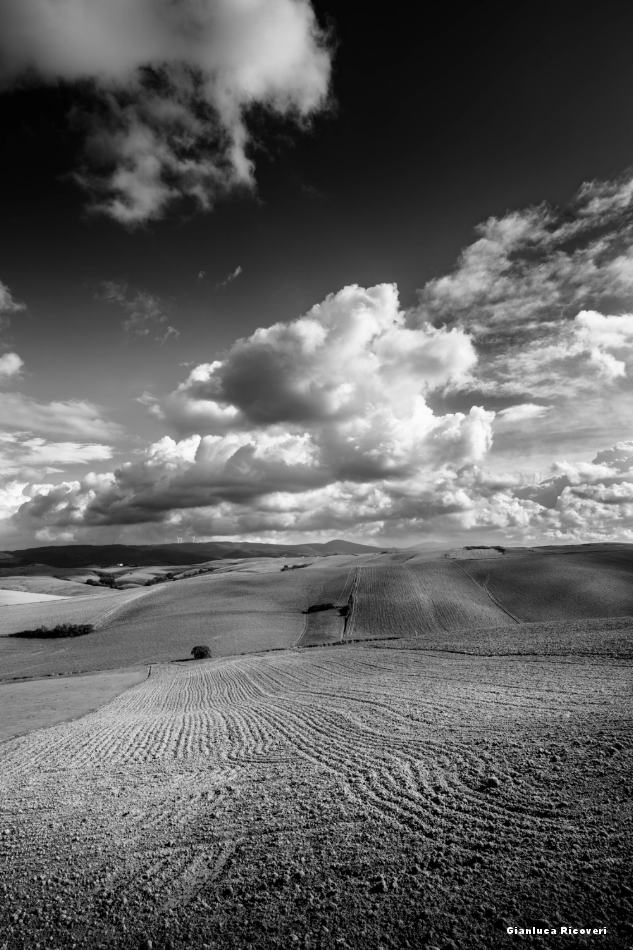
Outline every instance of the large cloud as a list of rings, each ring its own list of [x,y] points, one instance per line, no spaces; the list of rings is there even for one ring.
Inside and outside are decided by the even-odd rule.
[[[407,327],[393,285],[381,285],[367,290],[353,285],[330,297],[297,320],[262,329],[231,347],[222,359],[196,367],[158,412],[185,437],[178,441],[167,436],[150,447],[142,460],[127,463],[112,473],[39,490],[18,512],[21,523],[65,530],[72,526],[162,524],[178,510],[184,518],[266,525],[272,531],[281,504],[284,525],[298,519],[297,505],[317,505],[321,513],[315,520],[322,524],[326,512],[347,524],[360,513],[353,498],[360,499],[364,519],[370,524],[381,521],[399,496],[398,505],[411,506],[411,494],[423,488],[430,504],[429,487],[440,470],[449,473],[483,460],[491,447],[493,413],[476,406],[468,411],[435,416],[424,396],[463,376],[473,365],[476,357],[466,332]],[[334,513],[343,507],[342,498],[348,507],[344,518]],[[455,498],[447,498],[441,505],[455,508]]]
[[[448,388],[466,384],[477,368],[472,336],[462,327],[411,326],[400,309],[393,284],[364,289],[353,285],[331,296],[299,319],[265,328],[235,343],[220,359],[198,365],[162,405],[150,400],[149,410],[175,429],[177,439],[167,435],[115,470],[53,484],[18,485],[7,498],[7,522],[21,539],[79,540],[96,529],[103,540],[163,540],[165,532],[190,530],[200,536],[279,538],[328,537],[332,532],[396,542],[435,537],[459,543],[466,537],[523,542],[633,537],[631,489],[633,482],[633,442],[621,442],[596,454],[593,461],[559,461],[542,473],[501,469],[491,452],[493,434],[518,440],[556,415],[556,406],[521,401],[496,413],[481,406],[440,414],[431,407]],[[622,355],[630,337],[630,318],[583,310],[569,325],[573,346]]]
[[[283,540],[328,537],[334,532],[370,539],[412,542],[428,536],[459,544],[470,535],[481,541],[525,543],[570,542],[617,539],[633,541],[633,442],[614,447],[614,466],[598,462],[552,466],[551,476],[539,482],[514,474],[493,473],[474,465],[446,465],[420,471],[406,478],[385,478],[361,482],[338,479],[314,466],[309,443],[270,437],[259,444],[222,437],[194,437],[177,442],[167,438],[152,446],[144,460],[113,472],[55,485],[14,485],[7,495],[5,509],[12,529],[24,537],[37,538],[44,529],[48,540],[80,540],[87,530],[101,529],[103,538],[163,540],[165,532],[193,531],[200,537],[258,537]]]
[[[36,75],[43,82],[79,82],[93,96],[94,110],[82,116],[87,135],[85,168],[75,177],[92,194],[92,207],[130,226],[160,216],[172,199],[186,194],[204,208],[209,208],[217,196],[237,186],[253,187],[253,163],[247,152],[250,138],[246,121],[249,110],[259,107],[304,123],[327,99],[331,62],[326,35],[318,26],[310,0],[56,0],[0,0],[0,58],[5,86]]]
[[[633,324],[630,301],[633,288],[633,184],[626,179],[583,186],[570,209],[535,208],[486,222],[451,274],[428,283],[415,310],[403,314],[395,286],[345,287],[297,319],[262,328],[214,358],[195,366],[176,390],[162,400],[145,394],[139,401],[172,432],[116,470],[54,484],[28,484],[20,477],[6,494],[7,523],[19,538],[80,539],[96,528],[103,540],[163,540],[164,531],[192,529],[199,536],[293,539],[339,534],[397,542],[433,537],[461,543],[467,537],[520,543],[633,539],[633,443],[628,441],[632,416]],[[110,431],[94,406],[68,402],[48,410],[21,396],[0,397],[0,417],[52,439],[53,418],[66,429],[53,436],[89,447]],[[122,290],[120,299],[143,328],[153,324],[153,300],[137,302]]]
[[[251,337],[236,342],[223,359],[198,366],[163,405],[163,416],[180,431],[221,432],[230,429],[278,424],[346,426],[353,422],[359,439],[372,420],[379,428],[386,416],[394,427],[418,414],[417,425],[424,425],[424,393],[453,381],[460,382],[477,360],[469,336],[460,329],[408,328],[399,307],[396,285],[384,284],[366,290],[354,284],[330,296],[300,319],[256,331]]]

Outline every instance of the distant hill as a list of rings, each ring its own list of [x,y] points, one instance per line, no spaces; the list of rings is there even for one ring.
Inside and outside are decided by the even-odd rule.
[[[420,542],[414,545],[407,547],[401,550],[424,552],[441,549],[446,550],[448,546],[448,542],[432,541],[426,541],[424,542]]]
[[[395,548],[379,548],[338,539],[324,543],[289,545],[242,542],[188,542],[158,545],[66,545],[42,547],[0,552],[3,568],[40,564],[58,568],[110,567],[120,564],[129,566],[172,565],[187,565],[225,558],[235,558],[297,556],[319,556],[337,554],[367,554],[399,550]]]

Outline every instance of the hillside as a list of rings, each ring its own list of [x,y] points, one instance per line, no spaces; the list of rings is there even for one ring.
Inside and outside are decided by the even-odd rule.
[[[4,571],[8,568],[37,564],[63,568],[75,568],[95,566],[110,567],[122,564],[129,566],[175,565],[189,565],[222,558],[275,557],[304,555],[313,556],[340,554],[380,553],[383,549],[342,540],[335,540],[324,543],[289,545],[243,542],[188,542],[158,545],[65,545],[41,547],[2,552],[2,567]]]
[[[520,622],[615,617],[633,615],[633,550],[597,551],[537,554],[507,559],[473,560],[457,562],[463,571],[480,585],[497,604]]]
[[[482,631],[508,627],[508,640],[521,644],[521,625],[633,616],[633,551],[625,550],[561,554],[531,554],[460,560],[437,554],[406,552],[388,554],[372,553],[277,559],[266,557],[211,561],[212,571],[172,582],[142,587],[157,569],[142,571],[119,569],[121,580],[129,579],[128,590],[85,587],[87,595],[0,607],[0,678],[50,675],[187,659],[195,644],[209,644],[214,657],[374,639],[413,638],[430,648],[450,649],[462,641],[464,632]],[[62,623],[93,623],[96,631],[72,642],[27,640],[6,636],[12,633]],[[39,589],[48,594],[73,582],[58,582],[58,589],[47,576]],[[34,590],[39,586],[30,576],[22,587]]]

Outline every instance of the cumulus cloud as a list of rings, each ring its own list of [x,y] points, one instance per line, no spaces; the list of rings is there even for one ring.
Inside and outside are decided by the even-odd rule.
[[[619,473],[627,472],[633,469],[633,441],[621,441],[612,447],[598,452],[593,462],[595,464],[606,464]]]
[[[147,337],[154,333],[153,339],[161,344],[167,341],[172,336],[176,338],[180,335],[179,331],[170,325],[166,326],[171,306],[157,295],[144,291],[131,291],[125,282],[103,281],[97,299],[119,306],[127,314],[122,323],[125,332],[132,337]]]
[[[11,528],[22,537],[81,538],[97,528],[103,538],[162,539],[163,525],[215,537],[261,537],[278,540],[343,533],[368,540],[412,541],[431,536],[459,542],[467,536],[519,543],[633,537],[630,490],[633,479],[633,443],[624,441],[598,453],[591,461],[558,461],[542,474],[489,469],[494,433],[520,432],[538,425],[555,411],[553,406],[523,401],[496,412],[476,405],[463,412],[438,413],[432,407],[434,397],[478,371],[472,337],[464,327],[414,326],[400,308],[396,286],[386,284],[367,289],[353,285],[327,298],[298,319],[263,328],[238,341],[218,359],[195,366],[174,393],[161,401],[150,395],[140,397],[150,412],[172,425],[178,437],[165,436],[116,470],[52,484],[39,483],[20,488],[21,503],[8,514]],[[619,354],[628,341],[629,319],[582,310],[570,324],[571,344]],[[33,442],[33,451],[54,451]],[[80,456],[80,445],[67,450]]]
[[[356,431],[348,439],[362,439],[374,423],[379,429],[409,421],[415,414],[418,425],[426,426],[423,394],[452,380],[461,380],[477,360],[469,335],[460,329],[409,328],[400,309],[395,285],[383,284],[366,290],[354,284],[330,296],[299,319],[257,330],[253,335],[234,344],[222,359],[194,367],[186,381],[162,404],[163,416],[180,431],[214,432],[268,425],[347,425]]]
[[[296,320],[262,329],[233,345],[220,360],[195,366],[180,387],[160,407],[150,398],[144,400],[154,414],[162,414],[184,437],[165,437],[149,447],[143,458],[122,465],[114,472],[38,491],[19,511],[20,524],[63,530],[93,526],[159,525],[174,517],[193,519],[204,528],[215,523],[215,533],[233,523],[262,531],[311,524],[315,531],[328,517],[343,527],[359,516],[372,527],[387,518],[404,520],[404,511],[416,507],[415,497],[422,493],[427,512],[432,508],[437,471],[449,473],[480,462],[491,448],[494,413],[479,407],[438,417],[429,407],[424,396],[470,370],[476,358],[467,334],[463,330],[408,327],[393,284],[364,289],[354,285],[334,294]],[[442,509],[462,510],[464,498],[446,489],[439,503]],[[318,508],[311,516],[299,509],[307,504]]]
[[[0,381],[4,379],[10,379],[19,376],[21,370],[24,365],[24,361],[15,352],[9,352],[0,356]]]
[[[186,364],[187,378],[166,398],[144,393],[138,401],[171,432],[115,470],[53,484],[16,479],[6,498],[7,523],[21,538],[80,539],[95,528],[103,539],[163,540],[163,524],[205,536],[292,540],[343,533],[358,539],[409,543],[429,537],[462,543],[469,537],[493,542],[535,543],[633,538],[633,442],[627,441],[633,404],[629,383],[633,362],[633,315],[629,312],[633,278],[633,179],[584,185],[568,209],[534,208],[487,221],[452,273],[427,284],[414,311],[402,312],[395,285],[347,286],[296,319],[261,328],[204,363]],[[0,419],[45,438],[88,448],[112,430],[90,403],[66,403],[43,408],[23,396],[0,397]],[[109,300],[124,309],[129,333],[146,336],[170,331],[159,300],[113,283]],[[602,441],[611,447],[589,454]]]
[[[86,134],[86,162],[75,178],[91,193],[91,207],[129,226],[160,217],[175,198],[186,195],[204,209],[210,209],[217,197],[237,187],[253,188],[254,168],[249,149],[248,113],[255,107],[304,123],[327,102],[331,67],[331,52],[325,32],[319,28],[310,0],[134,0],[68,0],[53,4],[39,0],[4,0],[0,5],[0,57],[5,87],[35,76],[43,83],[81,83],[84,94],[91,93],[94,107],[81,115]]]
[[[27,432],[34,436],[70,438],[90,442],[97,440],[108,441],[122,434],[119,426],[102,418],[100,409],[93,403],[83,400],[55,401],[44,403],[19,393],[0,393],[0,426]]]
[[[0,486],[0,522],[5,521],[21,507],[21,505],[29,501],[31,497],[31,492],[25,495],[25,491],[30,487],[28,481],[19,481],[13,479]]]
[[[460,543],[469,535],[492,542],[504,540],[519,544],[608,540],[633,540],[633,443],[618,450],[619,465],[628,451],[625,474],[595,461],[574,466],[559,462],[558,475],[527,486],[524,475],[492,473],[478,466],[436,466],[433,472],[420,470],[407,478],[385,478],[368,481],[333,480],[316,466],[310,441],[269,436],[258,444],[235,437],[192,436],[179,442],[165,437],[149,449],[144,459],[103,475],[92,474],[80,480],[15,489],[5,504],[13,528],[34,536],[36,532],[72,532],[75,539],[87,530],[135,532],[140,526],[160,539],[163,524],[194,531],[201,537],[265,537],[284,541],[304,537],[329,537],[333,531],[368,539],[400,541],[432,536]]]
[[[575,318],[578,341],[588,353],[590,360],[597,366],[599,371],[610,380],[627,375],[627,361],[633,362],[633,314],[605,316],[595,311],[582,311]],[[617,359],[611,351],[617,351],[625,359]]]

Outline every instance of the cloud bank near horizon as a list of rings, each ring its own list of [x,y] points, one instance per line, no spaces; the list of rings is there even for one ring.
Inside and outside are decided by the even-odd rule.
[[[235,189],[253,190],[255,184],[248,116],[255,108],[306,127],[310,119],[328,104],[332,54],[328,36],[319,26],[309,0],[141,0],[67,0],[53,4],[39,0],[1,0],[0,9],[0,85],[6,89],[33,82],[76,84],[79,93],[73,119],[86,135],[84,161],[73,177],[89,193],[91,210],[131,227],[162,217],[173,200],[186,196],[207,211],[219,197]]]
[[[633,539],[633,440],[628,438],[632,415],[633,317],[629,309],[633,279],[633,179],[584,186],[570,209],[529,209],[485,222],[450,274],[427,283],[415,308],[402,310],[395,284],[363,288],[353,284],[331,295],[298,318],[259,329],[210,361],[198,363],[172,393],[144,402],[169,433],[114,470],[61,481],[32,481],[15,465],[4,492],[5,536],[29,543],[77,540],[164,540],[165,530],[190,530],[200,537],[288,540],[337,534],[380,543],[412,543],[429,537],[464,542],[467,537],[522,543]],[[97,443],[115,440],[118,435],[92,404],[72,401],[47,409],[19,393],[0,393],[0,421],[9,429],[19,423],[29,439],[59,439],[57,454],[86,462]],[[31,441],[29,452],[45,450]]]

